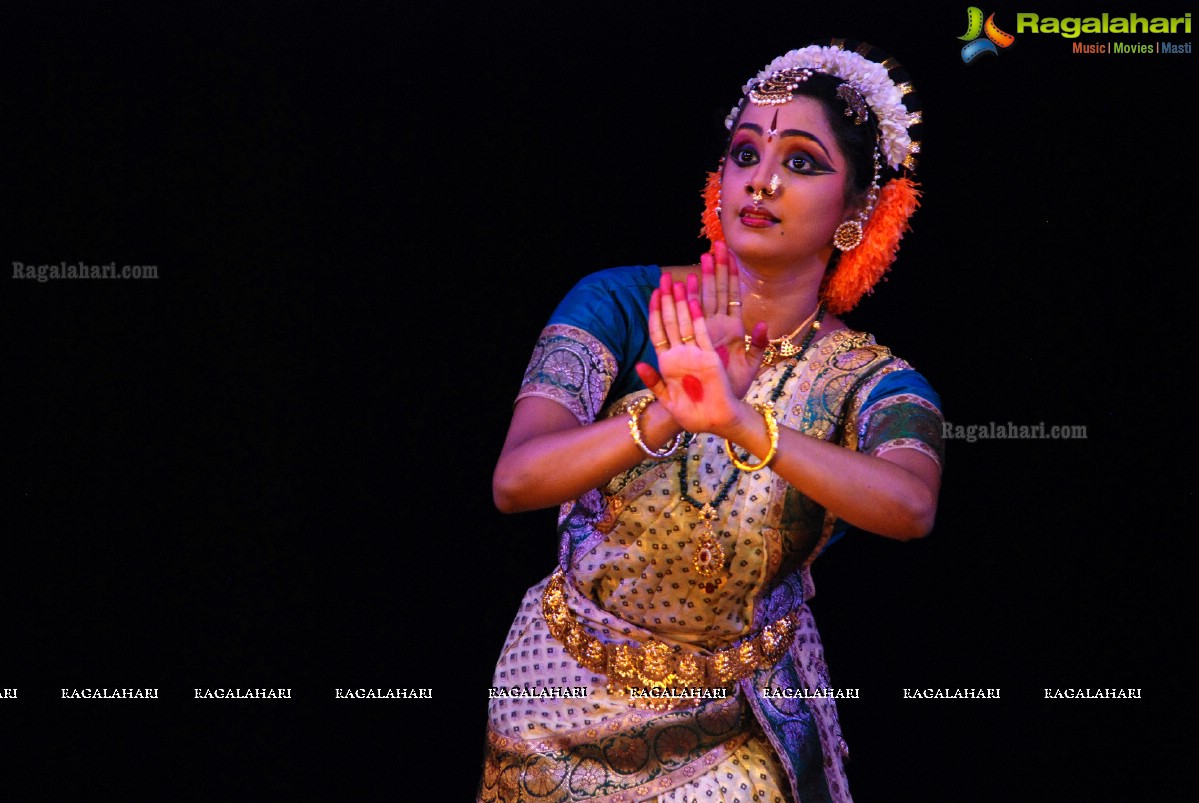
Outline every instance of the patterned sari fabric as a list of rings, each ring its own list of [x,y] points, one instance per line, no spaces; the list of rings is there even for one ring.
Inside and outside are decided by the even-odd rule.
[[[817,631],[806,603],[814,594],[809,566],[845,526],[768,470],[736,472],[720,438],[699,433],[670,461],[648,460],[561,509],[559,567],[527,594],[502,650],[492,687],[527,692],[492,699],[479,800],[489,803],[593,801],[849,801],[843,762],[846,755],[833,698],[801,694],[831,688]],[[864,334],[841,330],[816,339],[803,359],[779,362],[760,375],[747,394],[748,401],[772,403],[781,425],[875,455],[897,448],[913,448],[941,462],[941,418],[936,395],[919,374]],[[621,362],[653,356],[631,353],[599,324],[579,326],[568,318],[546,327],[519,394],[549,397],[569,406],[583,424],[603,415],[623,415],[626,404],[647,391],[621,379]],[[720,577],[702,577],[693,565],[701,520],[694,502],[721,499],[715,529],[726,558]],[[704,690],[703,694],[635,698],[637,688]]]

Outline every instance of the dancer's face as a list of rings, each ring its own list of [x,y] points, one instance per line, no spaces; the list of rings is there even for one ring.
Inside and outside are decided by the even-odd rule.
[[[834,229],[857,212],[857,204],[847,191],[850,171],[819,100],[801,95],[784,104],[770,107],[747,104],[734,130],[725,163],[722,185],[722,225],[729,247],[747,263],[814,265],[823,270],[831,254]],[[754,201],[754,192],[760,192],[761,200]]]

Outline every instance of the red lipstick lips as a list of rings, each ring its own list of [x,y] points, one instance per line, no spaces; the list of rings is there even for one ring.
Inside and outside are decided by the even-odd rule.
[[[763,207],[752,205],[748,205],[741,208],[739,215],[742,224],[751,227],[764,227],[769,226],[780,221],[776,217]]]

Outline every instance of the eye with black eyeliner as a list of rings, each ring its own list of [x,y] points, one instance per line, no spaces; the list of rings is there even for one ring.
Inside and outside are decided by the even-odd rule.
[[[741,167],[748,167],[758,162],[758,153],[754,148],[746,144],[742,144],[733,147],[730,151],[730,159],[736,164]]]
[[[789,155],[784,163],[787,168],[796,174],[807,175],[824,174],[834,172],[829,166],[821,162],[806,152]]]

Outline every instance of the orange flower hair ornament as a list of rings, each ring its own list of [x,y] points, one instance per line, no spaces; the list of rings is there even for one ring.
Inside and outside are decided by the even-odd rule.
[[[700,232],[700,237],[706,237],[713,243],[724,240],[723,228],[720,219],[721,185],[721,171],[711,171],[708,175],[704,190],[702,194],[704,199],[704,210],[701,217],[702,226]]]
[[[920,191],[916,182],[907,177],[892,179],[882,186],[877,203],[864,229],[862,242],[854,249],[843,253],[835,269],[827,275],[821,289],[821,298],[826,302],[830,313],[839,314],[850,311],[863,296],[872,292],[874,287],[889,269],[896,256],[901,238],[910,228],[909,219],[919,204]]]

